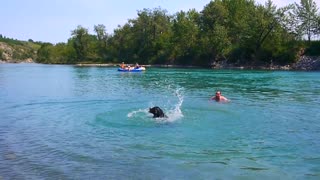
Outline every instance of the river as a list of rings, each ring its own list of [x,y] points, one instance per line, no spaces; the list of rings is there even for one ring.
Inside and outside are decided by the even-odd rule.
[[[144,72],[129,73],[125,72],[118,72],[116,67],[78,67],[66,65],[14,64],[0,64],[0,179],[217,179],[320,179],[320,72],[232,70],[185,69],[181,68],[149,68]],[[168,117],[163,119],[152,118],[152,114],[148,113],[148,107],[160,106]],[[221,103],[209,100],[217,89],[231,101],[227,103]]]

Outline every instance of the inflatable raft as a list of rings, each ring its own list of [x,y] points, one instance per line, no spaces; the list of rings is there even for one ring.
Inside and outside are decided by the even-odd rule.
[[[146,67],[141,67],[139,68],[128,68],[130,69],[126,68],[125,69],[121,68],[118,68],[118,71],[125,72],[139,72],[147,70],[144,68]]]

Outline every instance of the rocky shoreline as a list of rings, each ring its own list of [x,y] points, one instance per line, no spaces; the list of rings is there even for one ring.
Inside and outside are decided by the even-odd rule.
[[[24,60],[5,60],[5,61],[0,59],[0,64],[7,63],[35,63],[32,58],[28,58]]]
[[[253,66],[237,66],[233,64],[229,64],[226,62],[222,62],[213,64],[212,69],[238,69],[257,70],[292,70],[311,71],[319,71],[320,69],[320,56],[301,56],[299,60],[295,63],[286,65],[277,65],[269,64],[271,65]]]
[[[292,69],[297,70],[320,70],[320,56],[302,56],[298,62],[293,65]]]

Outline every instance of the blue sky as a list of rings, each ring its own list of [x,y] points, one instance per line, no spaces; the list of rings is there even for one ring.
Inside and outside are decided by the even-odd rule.
[[[202,10],[204,6],[210,2],[210,0],[5,0],[1,2],[0,11],[1,23],[0,30],[0,34],[4,35],[8,37],[23,40],[33,39],[35,41],[39,41],[55,43],[60,42],[66,42],[68,38],[70,38],[71,30],[75,29],[79,24],[88,29],[90,33],[93,33],[93,26],[99,24],[105,24],[108,33],[112,33],[117,26],[125,24],[128,19],[136,18],[137,10],[141,10],[144,8],[149,8],[151,9],[157,7],[168,10],[169,14],[173,14],[181,10],[187,10],[194,8],[198,11]],[[280,6],[295,2],[301,2],[298,0],[273,0],[274,3]],[[264,4],[265,0],[256,0],[257,3]],[[315,0],[319,8],[319,0]]]

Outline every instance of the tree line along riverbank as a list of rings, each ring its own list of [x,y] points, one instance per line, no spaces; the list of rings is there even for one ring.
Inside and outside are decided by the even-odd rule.
[[[271,64],[257,65],[246,65],[230,63],[229,64],[227,60],[214,62],[210,65],[206,66],[201,66],[201,67],[216,69],[256,69],[279,70],[320,70],[320,56],[315,56],[301,55],[296,62],[289,64],[282,65],[278,65],[270,63]],[[23,50],[25,48],[18,49],[18,50],[13,47],[9,47],[11,46],[0,41],[0,52],[7,52],[6,54],[2,54],[2,58],[0,60],[0,64],[3,63],[37,63],[36,59],[37,55],[36,53],[37,49],[34,49],[31,54],[23,54],[27,52]],[[119,63],[104,63],[87,62],[83,63],[75,63],[74,65],[82,67],[114,67],[119,65]],[[152,67],[175,68],[196,68],[200,67],[200,66],[186,65],[162,64],[146,64],[142,66],[148,67]],[[13,52],[18,53],[23,53],[20,55],[13,55],[12,51]]]
[[[302,69],[311,70],[318,69],[315,56],[320,56],[320,42],[312,39],[320,34],[320,18],[317,6],[313,0],[301,0],[300,3],[290,4],[281,8],[276,7],[273,2],[269,1],[265,4],[259,4],[252,0],[240,0],[236,1],[230,0],[223,1],[215,0],[208,3],[200,12],[193,9],[170,14],[165,9],[159,8],[138,10],[136,18],[130,19],[124,24],[115,29],[112,34],[106,33],[106,27],[102,24],[95,25],[93,29],[96,34],[90,34],[89,29],[80,25],[71,31],[71,36],[66,43],[59,43],[55,44],[43,42],[36,42],[32,40],[22,41],[11,39],[0,34],[0,59],[4,62],[16,62],[23,61],[53,64],[117,64],[123,61],[132,64],[136,63],[149,65],[172,66],[178,66],[187,67],[192,66],[214,68],[237,68]],[[308,16],[304,16],[307,12]]]

